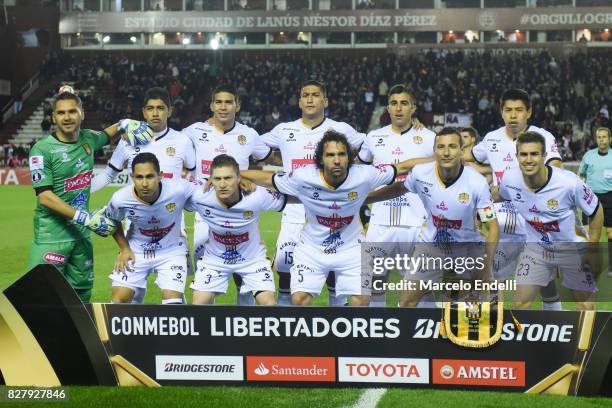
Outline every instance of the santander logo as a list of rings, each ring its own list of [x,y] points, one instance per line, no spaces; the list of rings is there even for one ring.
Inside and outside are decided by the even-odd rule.
[[[268,375],[270,371],[262,362],[254,371],[255,374],[261,376]]]

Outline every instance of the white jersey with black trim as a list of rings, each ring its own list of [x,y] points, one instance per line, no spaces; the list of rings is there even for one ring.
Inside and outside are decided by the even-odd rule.
[[[432,162],[415,166],[404,182],[406,188],[420,197],[428,214],[425,228],[421,232],[420,240],[424,242],[449,243],[460,242],[479,242],[483,240],[476,227],[475,221],[477,213],[481,212],[489,220],[495,217],[490,190],[485,177],[471,167],[463,166],[457,178],[448,184],[444,183],[439,176],[437,164]]]
[[[286,202],[286,196],[277,192],[273,192],[262,187],[258,187],[255,191],[247,195],[241,195],[241,200],[229,208],[219,201],[213,187],[207,192],[197,191],[187,203],[186,208],[199,213],[203,221],[209,225],[209,238],[205,245],[203,258],[206,265],[233,265],[247,263],[266,258],[266,248],[260,235],[259,228],[259,218],[262,211],[282,211]]]
[[[325,118],[321,123],[311,128],[304,125],[301,119],[291,122],[281,123],[262,136],[263,142],[270,147],[279,149],[282,157],[284,171],[289,173],[298,168],[313,164],[316,146],[327,130],[334,130],[346,136],[351,147],[357,149],[362,145],[365,135],[356,131],[353,127],[346,123]],[[301,224],[305,222],[304,208],[302,204],[288,204],[283,213],[282,222],[297,223]]]
[[[505,172],[501,182],[499,192],[503,199],[511,200],[518,212],[526,221],[527,242],[537,242],[543,244],[549,244],[559,242],[583,242],[587,240],[587,235],[583,227],[576,222],[576,209],[579,208],[589,216],[593,215],[597,209],[599,201],[597,197],[585,183],[576,175],[570,171],[550,166],[548,166],[548,178],[545,184],[533,192],[525,183],[520,169],[513,169]]]
[[[413,127],[399,134],[390,125],[368,133],[359,152],[359,159],[363,162],[376,165],[389,164],[395,164],[408,159],[429,157],[433,155],[435,133],[424,128],[418,130]],[[419,197],[413,193],[408,193],[400,197],[373,204],[371,215],[370,224],[394,226],[422,226],[427,214]],[[397,181],[402,181],[407,177],[403,175],[397,177]]]
[[[164,174],[164,178],[179,179],[182,177],[183,168],[192,171],[195,167],[195,152],[192,143],[188,137],[182,133],[169,128],[161,132],[155,133],[155,139],[146,145],[136,146],[131,146],[124,140],[120,140],[111,157],[107,165],[119,173],[126,165],[129,172],[132,172],[131,166],[134,158],[137,154],[147,152],[153,153],[157,158],[160,164],[160,169]]]
[[[393,182],[396,174],[395,168],[391,166],[385,166],[377,167],[365,165],[350,165],[346,179],[337,189],[332,186],[324,179],[323,172],[314,165],[309,165],[295,169],[292,173],[277,173],[273,178],[274,187],[280,192],[298,197],[304,205],[306,217],[306,223],[302,231],[298,245],[329,254],[358,247],[363,238],[363,228],[359,218],[359,210],[366,199],[369,192],[379,187]]]
[[[214,158],[221,154],[227,154],[231,156],[238,162],[240,170],[247,170],[249,166],[249,157],[251,156],[256,160],[265,160],[271,152],[270,148],[264,144],[256,130],[239,122],[235,122],[232,128],[224,132],[208,122],[197,122],[186,128],[182,132],[187,135],[191,140],[195,148],[196,164],[196,178],[199,180],[208,180],[210,173],[210,167]]]
[[[161,254],[186,254],[188,249],[187,240],[181,233],[181,226],[182,212],[186,201],[196,190],[201,189],[201,185],[181,179],[171,181],[163,179],[160,185],[161,192],[157,200],[151,204],[142,200],[137,196],[133,186],[126,186],[114,193],[107,207],[107,214],[111,219],[119,221],[125,218],[131,221],[129,229],[126,233],[126,237],[133,252],[142,254],[146,257],[154,257]]]

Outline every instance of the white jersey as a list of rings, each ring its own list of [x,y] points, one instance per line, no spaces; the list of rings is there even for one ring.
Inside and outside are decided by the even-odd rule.
[[[355,149],[359,148],[363,142],[365,134],[358,132],[352,127],[346,123],[326,118],[320,124],[311,128],[304,125],[301,119],[291,122],[281,123],[262,136],[264,143],[272,148],[279,148],[282,158],[284,171],[289,173],[298,168],[313,164],[316,146],[327,130],[334,130],[346,136],[351,147]],[[288,204],[283,213],[283,222],[298,223],[302,224],[305,220],[304,208],[302,204]]]
[[[233,157],[238,163],[240,170],[247,170],[249,167],[249,157],[252,156],[257,160],[265,160],[271,152],[271,149],[263,143],[258,133],[252,128],[240,123],[236,122],[232,128],[223,132],[208,122],[196,122],[182,131],[190,138],[195,148],[196,162],[196,178],[199,180],[208,180],[210,173],[210,167],[214,158],[221,154],[227,154]]]
[[[519,214],[523,216],[526,222],[527,242],[537,242],[543,244],[549,244],[557,242],[584,242],[587,236],[583,227],[576,224],[575,210],[580,207],[584,213],[590,216],[594,214],[598,206],[598,199],[587,185],[577,176],[569,171],[549,166],[549,179],[539,190],[533,191],[525,185],[522,173],[518,168],[505,172],[499,190],[500,194],[504,199],[512,201]]]
[[[475,219],[478,211],[489,220],[495,217],[491,195],[486,178],[471,167],[463,166],[459,175],[454,181],[446,186],[439,176],[436,162],[432,162],[415,166],[404,182],[405,187],[411,192],[418,194],[428,214],[426,225],[421,234],[420,240],[427,242],[447,243],[460,242],[481,242],[482,238],[475,225]]]
[[[314,165],[296,169],[290,173],[277,173],[273,178],[274,187],[280,192],[298,197],[304,205],[306,217],[306,223],[302,231],[298,247],[304,245],[310,248],[330,254],[344,250],[358,247],[363,237],[363,230],[359,217],[359,210],[366,199],[369,192],[385,184],[390,184],[394,181],[396,172],[394,167],[390,166],[377,167],[364,165],[354,165],[350,166],[347,177],[339,187],[335,188],[329,185],[324,179],[323,172]]]
[[[433,155],[435,133],[425,128],[417,130],[413,127],[399,134],[392,130],[391,125],[369,132],[359,152],[359,159],[363,162],[376,165],[389,164],[395,164],[408,159],[429,157]],[[419,197],[411,192],[400,197],[373,204],[371,215],[370,224],[394,226],[421,226],[425,220],[427,214]],[[397,181],[403,181],[406,175],[398,176]]]
[[[111,219],[119,221],[125,218],[131,222],[130,227],[126,233],[126,237],[133,252],[140,254],[150,258],[161,254],[186,254],[188,249],[186,237],[181,234],[181,225],[182,213],[186,200],[197,190],[203,187],[183,179],[171,181],[163,179],[160,186],[161,192],[157,200],[151,204],[143,201],[137,196],[133,186],[126,186],[114,193],[107,207],[107,214]]]
[[[160,169],[164,174],[164,178],[177,179],[181,179],[183,168],[192,171],[195,167],[195,152],[191,141],[182,133],[167,127],[166,130],[155,135],[155,140],[146,145],[138,146],[130,146],[125,140],[121,140],[116,147],[108,164],[115,171],[120,172],[126,164],[129,172],[132,172],[131,166],[134,158],[137,154],[145,152],[153,153],[157,158],[160,164]]]
[[[206,265],[232,265],[249,263],[266,258],[266,248],[260,235],[259,228],[259,217],[262,211],[282,211],[286,202],[286,196],[258,186],[255,191],[247,195],[242,195],[239,202],[228,208],[217,199],[215,189],[211,188],[208,192],[197,191],[186,205],[187,210],[197,211],[209,227],[209,238],[205,245],[204,252],[204,258]]]

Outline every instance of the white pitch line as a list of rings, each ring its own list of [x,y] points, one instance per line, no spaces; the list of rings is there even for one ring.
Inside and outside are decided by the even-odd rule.
[[[387,390],[384,388],[369,388],[364,391],[357,402],[350,407],[352,408],[375,408],[376,406]]]

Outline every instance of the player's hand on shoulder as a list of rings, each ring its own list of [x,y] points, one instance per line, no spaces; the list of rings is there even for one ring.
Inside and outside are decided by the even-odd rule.
[[[249,180],[244,178],[241,178],[240,183],[240,188],[244,194],[248,195],[256,190],[257,186],[256,184]]]
[[[126,248],[121,250],[117,256],[115,261],[114,272],[126,274],[128,272],[133,271],[133,266],[135,259],[134,255],[130,248]]]
[[[90,212],[83,210],[77,210],[72,220],[76,223],[84,226],[96,233],[98,236],[106,237],[114,233],[118,223],[106,215],[106,206],[105,206]]]
[[[413,117],[412,120],[412,128],[413,126],[415,130],[420,130],[424,128],[424,126],[417,118]]]
[[[117,124],[119,128],[123,133],[122,138],[131,146],[145,145],[152,141],[155,133],[153,131],[146,122],[129,119],[122,119]]]

